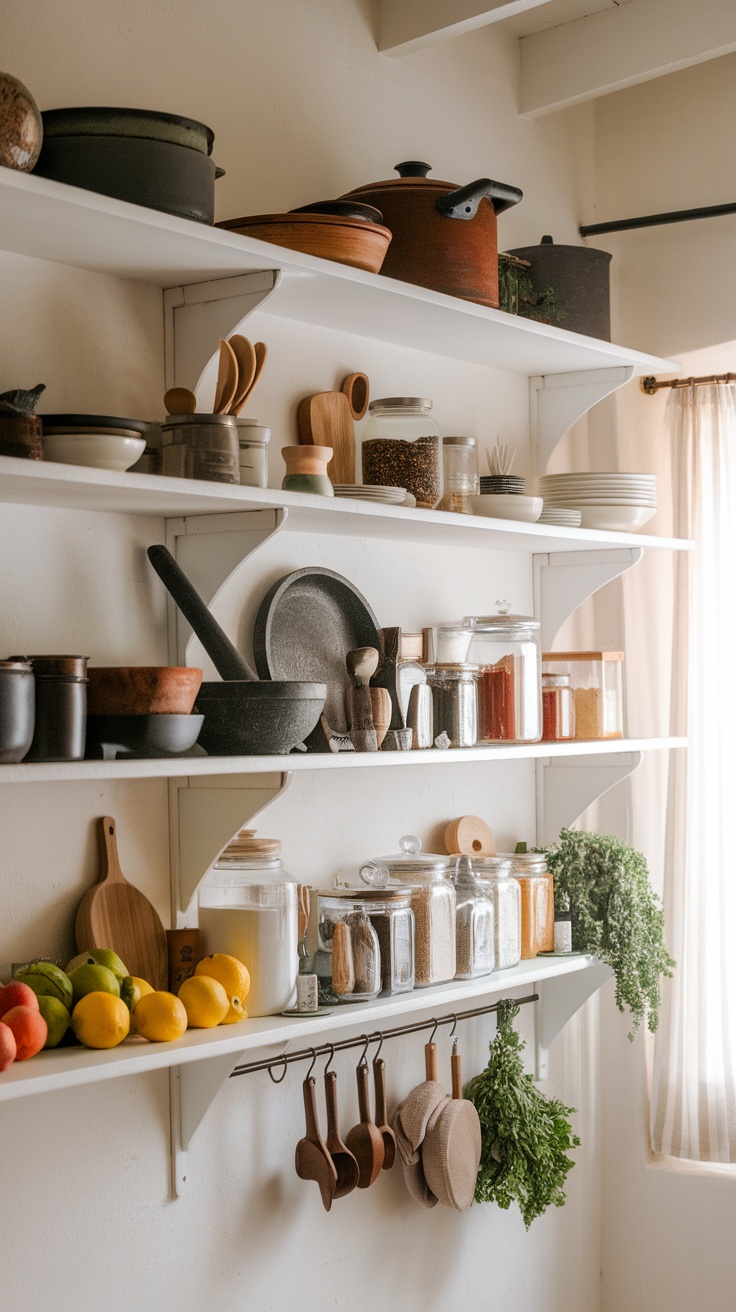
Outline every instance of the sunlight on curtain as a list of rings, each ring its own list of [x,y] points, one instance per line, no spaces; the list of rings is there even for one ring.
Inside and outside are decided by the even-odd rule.
[[[668,947],[678,964],[673,979],[664,983],[661,1025],[655,1043],[651,1114],[651,1145],[655,1153],[708,1162],[736,1162],[736,869],[736,585],[736,387],[722,385],[677,389],[671,393],[667,409],[674,465],[675,535],[695,539],[694,551],[677,553],[675,572],[674,669],[672,687],[672,733],[688,733],[689,749],[671,754],[664,890]]]

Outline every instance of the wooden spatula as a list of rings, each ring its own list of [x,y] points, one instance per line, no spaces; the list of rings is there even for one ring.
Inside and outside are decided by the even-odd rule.
[[[234,333],[228,341],[235,355],[238,368],[238,375],[236,391],[229,408],[229,413],[239,415],[241,409],[254,381],[257,363],[255,350],[252,343],[244,336]]]
[[[265,343],[261,342],[256,342],[254,348],[256,363],[255,372],[249,387],[237,405],[234,405],[231,411],[234,415],[239,416],[246,402],[251,396],[262,373],[268,356],[268,349]]]
[[[332,446],[334,453],[326,472],[334,484],[353,484],[355,480],[355,441],[354,426],[348,399],[342,392],[323,392],[303,399],[299,405],[297,417],[300,443],[304,445]]]
[[[223,414],[227,413],[235,395],[239,377],[238,365],[235,353],[229,342],[221,338],[219,344],[220,349],[218,375],[213,410],[213,414]]]
[[[168,967],[165,931],[156,910],[142,892],[126,880],[121,871],[116,842],[116,826],[113,817],[105,816],[99,822],[101,878],[99,882],[84,895],[77,911],[75,929],[78,952],[94,948],[108,948],[113,950],[127,966],[129,973],[145,980],[158,990],[167,988]]]

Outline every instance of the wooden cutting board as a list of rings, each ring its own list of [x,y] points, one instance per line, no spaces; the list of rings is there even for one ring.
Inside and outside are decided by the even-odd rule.
[[[329,446],[333,448],[333,457],[326,470],[333,484],[354,484],[356,480],[354,424],[348,399],[345,393],[335,391],[316,394],[303,399],[298,408],[299,444]]]
[[[122,873],[117,850],[115,820],[108,816],[99,820],[99,835],[101,878],[84,896],[78,907],[75,926],[77,950],[83,952],[93,948],[108,948],[116,952],[128,968],[129,973],[145,980],[156,990],[167,990],[168,974],[166,938],[162,923],[154,907],[141,891],[127,881]]]

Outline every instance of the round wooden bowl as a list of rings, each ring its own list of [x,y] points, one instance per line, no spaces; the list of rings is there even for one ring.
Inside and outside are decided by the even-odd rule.
[[[219,223],[218,227],[243,235],[375,273],[379,272],[392,237],[390,229],[376,223],[339,216],[311,212],[248,216]]]
[[[190,714],[202,682],[203,671],[197,668],[132,666],[128,667],[88,667],[88,714],[92,716],[149,715],[154,714]]]

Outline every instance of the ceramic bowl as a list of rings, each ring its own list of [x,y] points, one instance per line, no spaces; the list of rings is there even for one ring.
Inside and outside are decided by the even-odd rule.
[[[135,435],[114,434],[107,432],[95,432],[67,433],[44,433],[42,438],[44,459],[49,462],[70,464],[125,472],[140,458],[146,447],[145,438]]]
[[[203,670],[194,667],[114,666],[90,666],[87,671],[88,679],[88,714],[96,716],[139,716],[156,714],[187,715],[191,713],[202,682]]]
[[[636,505],[587,505],[581,507],[583,528],[612,531],[634,532],[644,526],[656,513],[656,507]]]
[[[539,497],[531,497],[514,494],[481,494],[469,498],[473,514],[485,517],[516,520],[528,522],[537,522],[543,507],[543,499]]]

